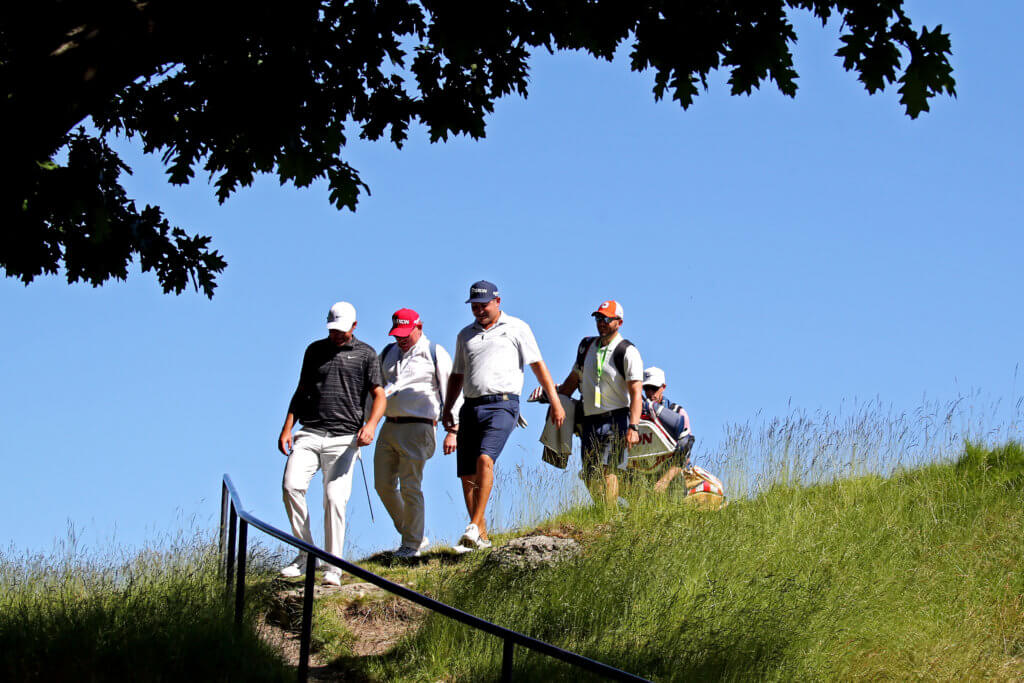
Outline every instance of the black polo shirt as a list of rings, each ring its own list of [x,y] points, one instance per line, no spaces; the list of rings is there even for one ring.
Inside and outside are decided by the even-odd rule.
[[[351,435],[357,433],[364,423],[364,405],[373,386],[384,386],[376,351],[370,346],[354,337],[340,348],[327,338],[315,341],[305,351],[298,387],[288,409],[295,415],[303,427],[325,432],[331,436]]]

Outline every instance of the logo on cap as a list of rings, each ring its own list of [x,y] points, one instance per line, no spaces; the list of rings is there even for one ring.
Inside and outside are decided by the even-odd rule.
[[[388,335],[405,336],[410,334],[414,328],[421,324],[421,319],[418,313],[412,309],[404,308],[395,312],[392,316],[392,328]]]
[[[488,281],[480,281],[473,283],[470,287],[470,296],[465,303],[486,303],[500,296],[496,285]]]

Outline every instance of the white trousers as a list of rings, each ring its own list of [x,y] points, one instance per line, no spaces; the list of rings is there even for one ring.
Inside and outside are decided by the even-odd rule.
[[[377,441],[374,458],[374,471],[375,487],[397,530],[401,536],[401,545],[419,550],[424,534],[424,500],[421,488],[424,465],[433,454],[436,443],[435,427],[425,423],[403,423],[385,422]]]
[[[288,457],[283,478],[283,497],[293,534],[310,544],[314,544],[310,528],[306,496],[310,482],[318,470],[323,470],[323,501],[325,516],[325,537],[324,550],[342,558],[346,523],[345,510],[351,492],[355,460],[360,457],[360,450],[356,443],[356,434],[335,437],[321,436],[300,429],[295,435],[292,452]]]

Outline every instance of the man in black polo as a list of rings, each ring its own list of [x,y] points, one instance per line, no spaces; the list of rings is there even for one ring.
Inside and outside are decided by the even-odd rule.
[[[283,479],[284,501],[294,535],[313,544],[305,493],[316,471],[322,469],[324,474],[325,549],[335,556],[342,557],[345,529],[345,509],[351,491],[354,463],[360,456],[360,447],[371,444],[378,423],[385,410],[386,402],[379,362],[373,348],[354,337],[357,313],[349,302],[337,302],[329,311],[327,325],[329,336],[311,343],[305,351],[298,385],[291,400],[278,444],[279,450],[288,457]],[[301,553],[293,563],[281,570],[282,577],[296,577],[305,570],[305,556]],[[340,585],[341,570],[330,565],[322,578],[326,584]],[[373,398],[370,414],[364,424],[363,413],[367,399],[371,394]],[[297,420],[302,426],[293,436],[292,430]]]

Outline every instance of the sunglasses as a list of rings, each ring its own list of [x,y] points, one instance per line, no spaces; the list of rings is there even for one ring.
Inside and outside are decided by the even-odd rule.
[[[616,317],[610,317],[603,315],[594,315],[596,322],[603,323],[607,324],[613,321],[620,320],[620,318]]]

